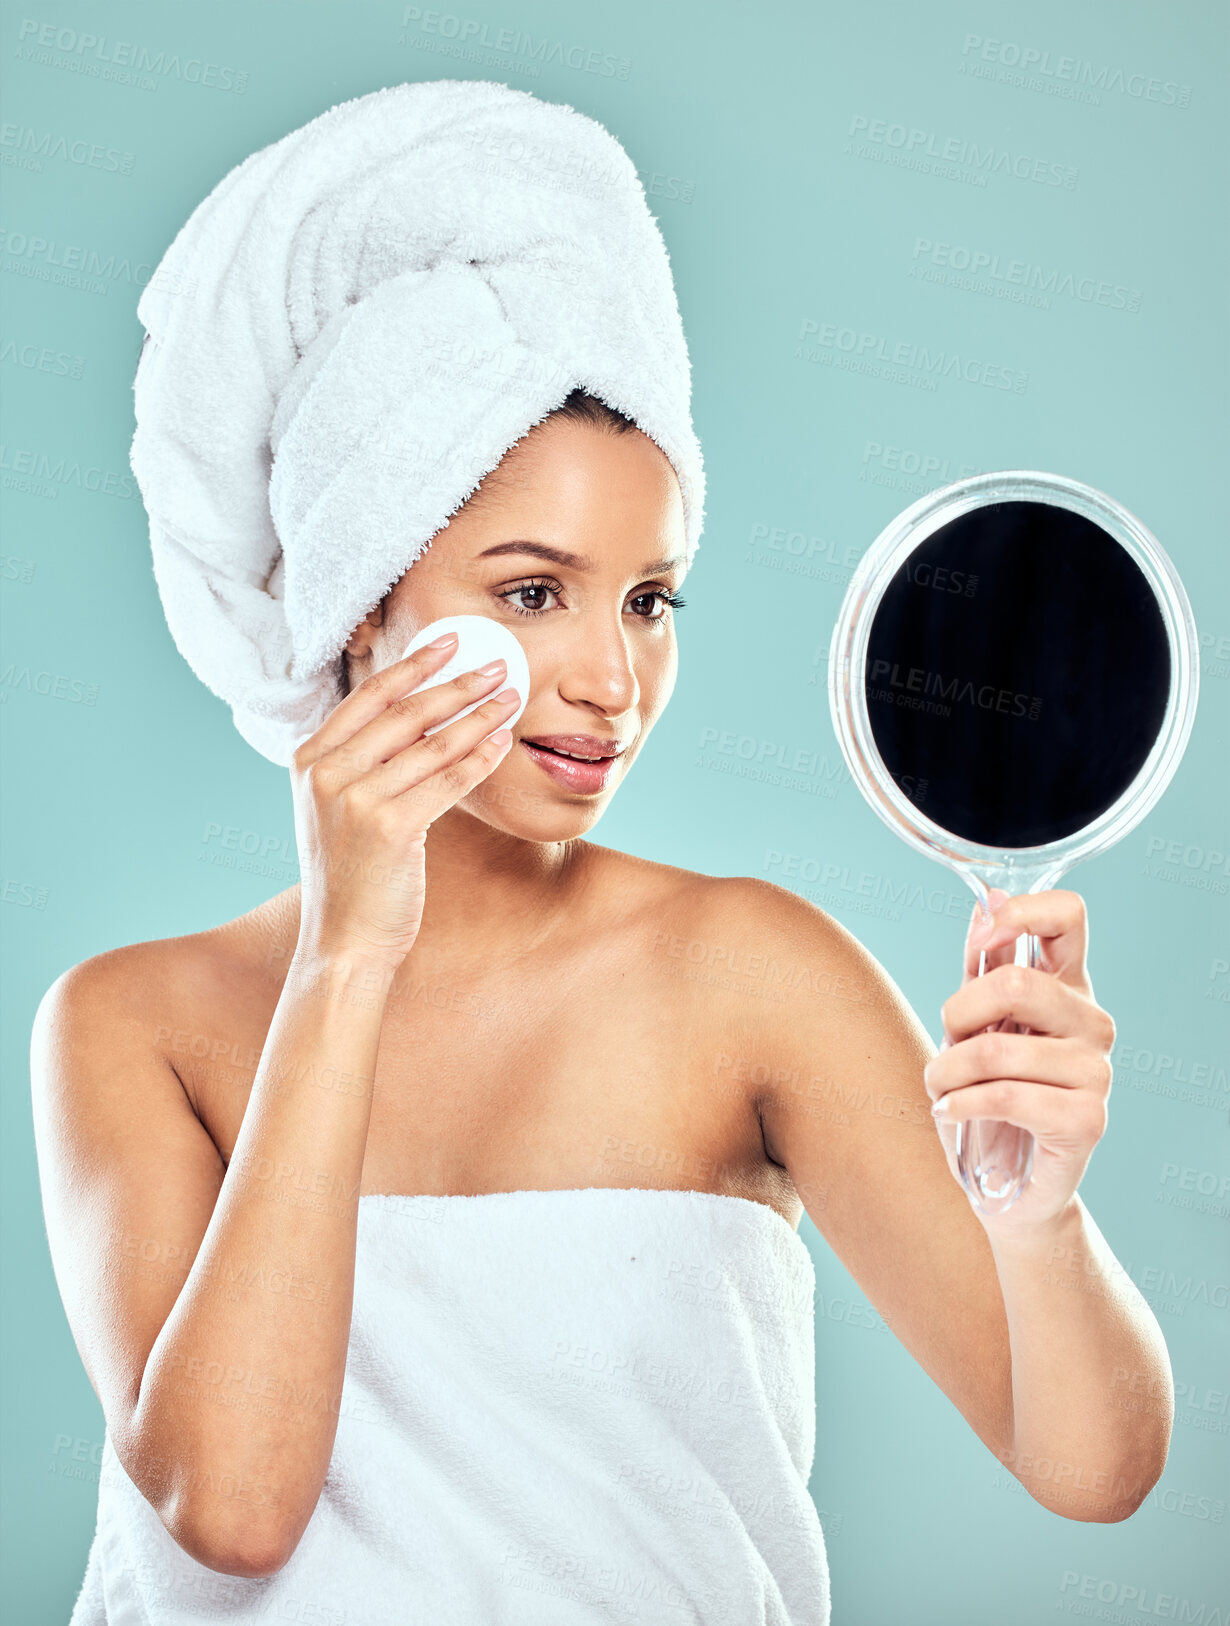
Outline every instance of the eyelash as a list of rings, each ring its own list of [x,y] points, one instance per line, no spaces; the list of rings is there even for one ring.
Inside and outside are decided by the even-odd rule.
[[[562,585],[548,579],[535,578],[518,584],[496,595],[509,601],[509,607],[516,613],[533,618],[540,617],[548,612],[544,609],[530,610],[510,601],[517,595],[529,591],[541,589],[556,593],[563,592]],[[650,592],[636,595],[636,599],[650,597],[659,599],[676,611],[685,607],[686,601],[678,595],[655,589]],[[659,615],[636,617],[649,621],[663,621],[667,618],[664,613]]]

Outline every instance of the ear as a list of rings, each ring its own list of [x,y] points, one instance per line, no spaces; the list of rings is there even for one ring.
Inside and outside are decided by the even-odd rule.
[[[363,657],[371,654],[374,632],[383,625],[384,613],[383,601],[370,611],[352,634],[345,647],[346,653],[356,657]]]

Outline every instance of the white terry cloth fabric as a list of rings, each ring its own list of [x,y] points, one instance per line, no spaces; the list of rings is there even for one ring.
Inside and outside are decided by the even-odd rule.
[[[458,1196],[361,1198],[351,1336],[335,1448],[320,1500],[293,1556],[275,1576],[232,1578],[202,1567],[178,1547],[106,1446],[88,1575],[69,1626],[201,1626],[218,1621],[295,1620],[329,1626],[575,1626],[635,1619],[663,1626],[829,1626],[830,1601],[825,1539],[807,1485],[814,1454],[814,1265],[804,1242],[774,1209],[740,1197],[685,1191],[593,1188]]]
[[[589,116],[496,82],[444,80],[396,85],[341,103],[233,167],[181,227],[140,297],[137,312],[147,334],[133,387],[136,427],[130,457],[148,512],[154,573],[176,646],[210,689],[229,703],[241,734],[282,766],[340,699],[341,652],[348,637],[506,452],[578,386],[631,417],[668,455],[680,482],[689,564],[703,528],[704,470],[690,415],[690,364],[665,244],[632,161],[617,139]]]

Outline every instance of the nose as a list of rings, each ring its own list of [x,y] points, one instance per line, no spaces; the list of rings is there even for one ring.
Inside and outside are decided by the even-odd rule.
[[[542,652],[549,664],[549,675],[562,699],[575,705],[588,707],[610,719],[624,715],[639,704],[641,693],[635,666],[635,644],[618,608],[613,612],[595,607],[592,611],[568,617],[569,627]]]

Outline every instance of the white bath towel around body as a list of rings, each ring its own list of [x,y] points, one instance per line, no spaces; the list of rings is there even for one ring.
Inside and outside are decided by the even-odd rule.
[[[635,1620],[655,1626],[829,1626],[829,1579],[822,1527],[807,1488],[814,1452],[814,1267],[805,1243],[776,1211],[745,1198],[689,1191],[593,1188],[436,1197],[361,1197],[351,1335],[336,1442],[321,1497],[297,1549],[280,1572],[259,1580],[230,1577],[201,1566],[175,1543],[105,1443],[96,1535],[71,1626],[199,1626],[220,1621],[309,1620],[317,1626],[574,1626]],[[235,1377],[236,1420],[261,1401]]]

